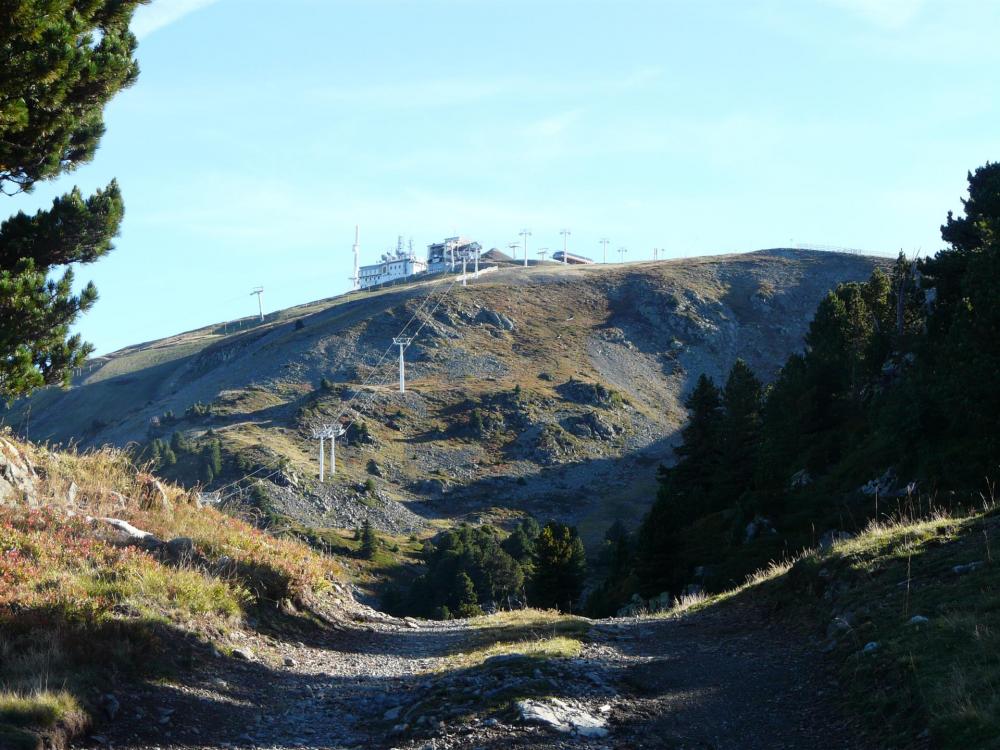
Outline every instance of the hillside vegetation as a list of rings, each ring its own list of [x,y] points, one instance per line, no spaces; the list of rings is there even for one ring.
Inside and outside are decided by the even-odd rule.
[[[92,715],[113,719],[118,707],[113,691],[130,681],[146,681],[182,673],[192,661],[231,652],[241,629],[281,613],[328,612],[324,617],[339,616],[328,597],[339,572],[335,563],[294,542],[276,539],[233,517],[197,505],[196,496],[135,469],[127,454],[110,448],[87,454],[63,453],[16,441],[7,436],[0,436],[0,657],[0,747],[35,748],[41,737],[55,747],[90,726]]]
[[[596,541],[613,520],[638,521],[656,488],[650,468],[667,459],[685,415],[684,400],[700,372],[721,377],[738,357],[769,381],[789,354],[800,349],[809,318],[822,297],[839,282],[864,279],[879,261],[859,256],[776,249],[736,256],[590,267],[543,264],[501,270],[463,287],[432,280],[343,296],[268,315],[263,324],[248,320],[210,327],[126,349],[87,363],[69,391],[49,389],[15,405],[3,418],[19,433],[38,439],[88,446],[137,443],[162,475],[189,487],[201,483],[211,490],[252,472],[265,482],[247,482],[231,501],[256,506],[268,517],[288,517],[312,527],[356,527],[366,518],[384,531],[407,534],[433,519],[504,506],[577,523],[587,542]],[[395,393],[394,357],[387,357],[371,386],[355,396],[390,343],[429,295],[433,301],[417,318],[422,332],[408,352],[408,393]],[[312,426],[340,416],[355,423],[338,446],[338,479],[320,487]]]
[[[771,618],[808,625],[806,635],[832,660],[846,689],[841,697],[853,715],[860,716],[885,747],[993,748],[1000,733],[1000,649],[998,603],[1000,599],[1000,571],[993,558],[1000,521],[995,500],[962,512],[935,510],[923,516],[897,515],[870,523],[860,534],[758,572],[740,587],[708,597],[687,597],[677,606],[661,615],[670,617],[754,607],[767,609]]]

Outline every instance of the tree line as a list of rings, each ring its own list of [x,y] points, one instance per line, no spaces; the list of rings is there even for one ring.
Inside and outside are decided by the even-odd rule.
[[[535,519],[528,517],[518,524],[509,535],[492,525],[461,525],[425,542],[421,554],[427,570],[406,589],[391,588],[383,595],[383,604],[390,612],[441,619],[476,616],[490,610],[530,606],[568,611],[578,608],[587,570],[584,546],[575,528],[555,521],[540,525]]]
[[[1000,223],[1000,164],[989,163],[968,174],[968,193],[962,217],[949,213],[940,233],[948,246],[929,258],[912,260],[901,255],[887,272],[877,267],[866,282],[842,283],[822,300],[809,327],[804,351],[788,358],[775,381],[766,388],[745,362],[736,361],[722,386],[702,374],[685,402],[690,415],[673,466],[659,468],[659,488],[652,508],[632,536],[613,545],[607,578],[592,596],[591,609],[602,614],[616,609],[635,593],[648,597],[664,592],[679,593],[696,578],[715,590],[728,587],[770,559],[815,544],[823,529],[855,530],[877,514],[880,491],[883,513],[926,496],[944,505],[991,487],[1000,463]],[[867,481],[884,476],[874,492],[860,489]]]

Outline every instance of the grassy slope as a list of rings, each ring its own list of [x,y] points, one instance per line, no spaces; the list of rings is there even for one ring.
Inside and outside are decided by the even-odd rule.
[[[735,590],[704,600],[684,603],[680,609],[726,606],[748,599],[772,608],[781,619],[804,618],[824,637],[823,647],[840,666],[851,709],[865,716],[888,748],[929,744],[946,749],[1000,747],[1000,566],[992,557],[1000,548],[1000,512],[991,504],[987,509],[949,517],[944,515],[871,524],[864,532],[825,551],[810,551],[792,564],[774,565]]]
[[[184,659],[196,658],[233,628],[241,627],[282,602],[308,607],[318,601],[339,571],[332,561],[295,542],[275,539],[236,519],[193,505],[185,490],[165,485],[162,496],[121,452],[109,449],[86,455],[53,452],[31,445],[18,445],[40,475],[32,502],[5,506],[0,517],[0,737],[0,746],[35,748],[40,737],[57,746],[87,728],[102,706],[100,697],[119,680],[148,680],[184,670]],[[187,536],[194,544],[193,552],[179,557],[121,544],[109,524],[91,519],[108,516],[122,519],[165,540]]]

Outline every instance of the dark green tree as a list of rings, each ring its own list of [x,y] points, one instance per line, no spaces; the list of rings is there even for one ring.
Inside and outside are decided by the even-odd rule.
[[[214,476],[219,476],[222,472],[222,463],[221,444],[219,440],[215,439],[208,442],[202,449],[202,457],[204,465],[209,468]]]
[[[748,365],[741,359],[737,359],[730,371],[722,394],[723,417],[722,421],[721,460],[719,486],[714,489],[712,507],[717,508],[732,507],[749,488],[755,471],[758,450],[760,446],[761,414],[763,395],[763,386]]]
[[[0,177],[0,193],[29,192],[38,181],[51,179],[92,159],[104,130],[102,115],[105,104],[120,90],[135,82],[139,69],[133,57],[137,42],[128,28],[134,9],[144,0],[0,0]],[[80,365],[93,349],[77,335],[69,336],[69,329],[80,314],[91,308],[98,296],[92,283],[74,295],[72,264],[90,264],[109,252],[123,216],[123,202],[115,181],[86,199],[76,188],[32,216],[21,212],[0,224],[0,398],[11,400],[46,384],[67,384],[73,368]]]
[[[547,608],[556,608],[562,611],[570,611],[578,604],[586,573],[586,560],[584,547],[575,528],[555,521],[550,521],[541,530],[536,542],[534,574],[531,581],[529,599],[532,605]]]
[[[377,538],[369,520],[365,519],[361,528],[360,539],[360,554],[365,559],[372,559],[375,555],[377,547]]]
[[[484,614],[479,605],[474,584],[468,574],[460,570],[455,577],[450,602],[450,606],[445,608],[456,616],[461,618],[478,616]]]

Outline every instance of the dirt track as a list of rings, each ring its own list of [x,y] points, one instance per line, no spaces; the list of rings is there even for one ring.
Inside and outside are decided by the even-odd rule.
[[[526,632],[491,631],[462,622],[420,625],[380,619],[339,630],[303,629],[300,641],[249,635],[239,644],[254,651],[256,662],[193,651],[196,678],[183,684],[152,684],[120,694],[121,710],[115,721],[100,729],[97,741],[121,748],[215,748],[236,746],[266,748],[570,748],[863,748],[872,747],[836,709],[837,686],[824,671],[818,651],[779,625],[768,623],[750,611],[731,608],[674,620],[603,620],[588,625],[579,657],[530,660],[507,655],[471,667],[457,656],[493,640],[545,640],[554,634],[543,625]],[[543,700],[555,696],[606,722],[606,737],[583,737],[520,721],[512,701],[525,696]]]

